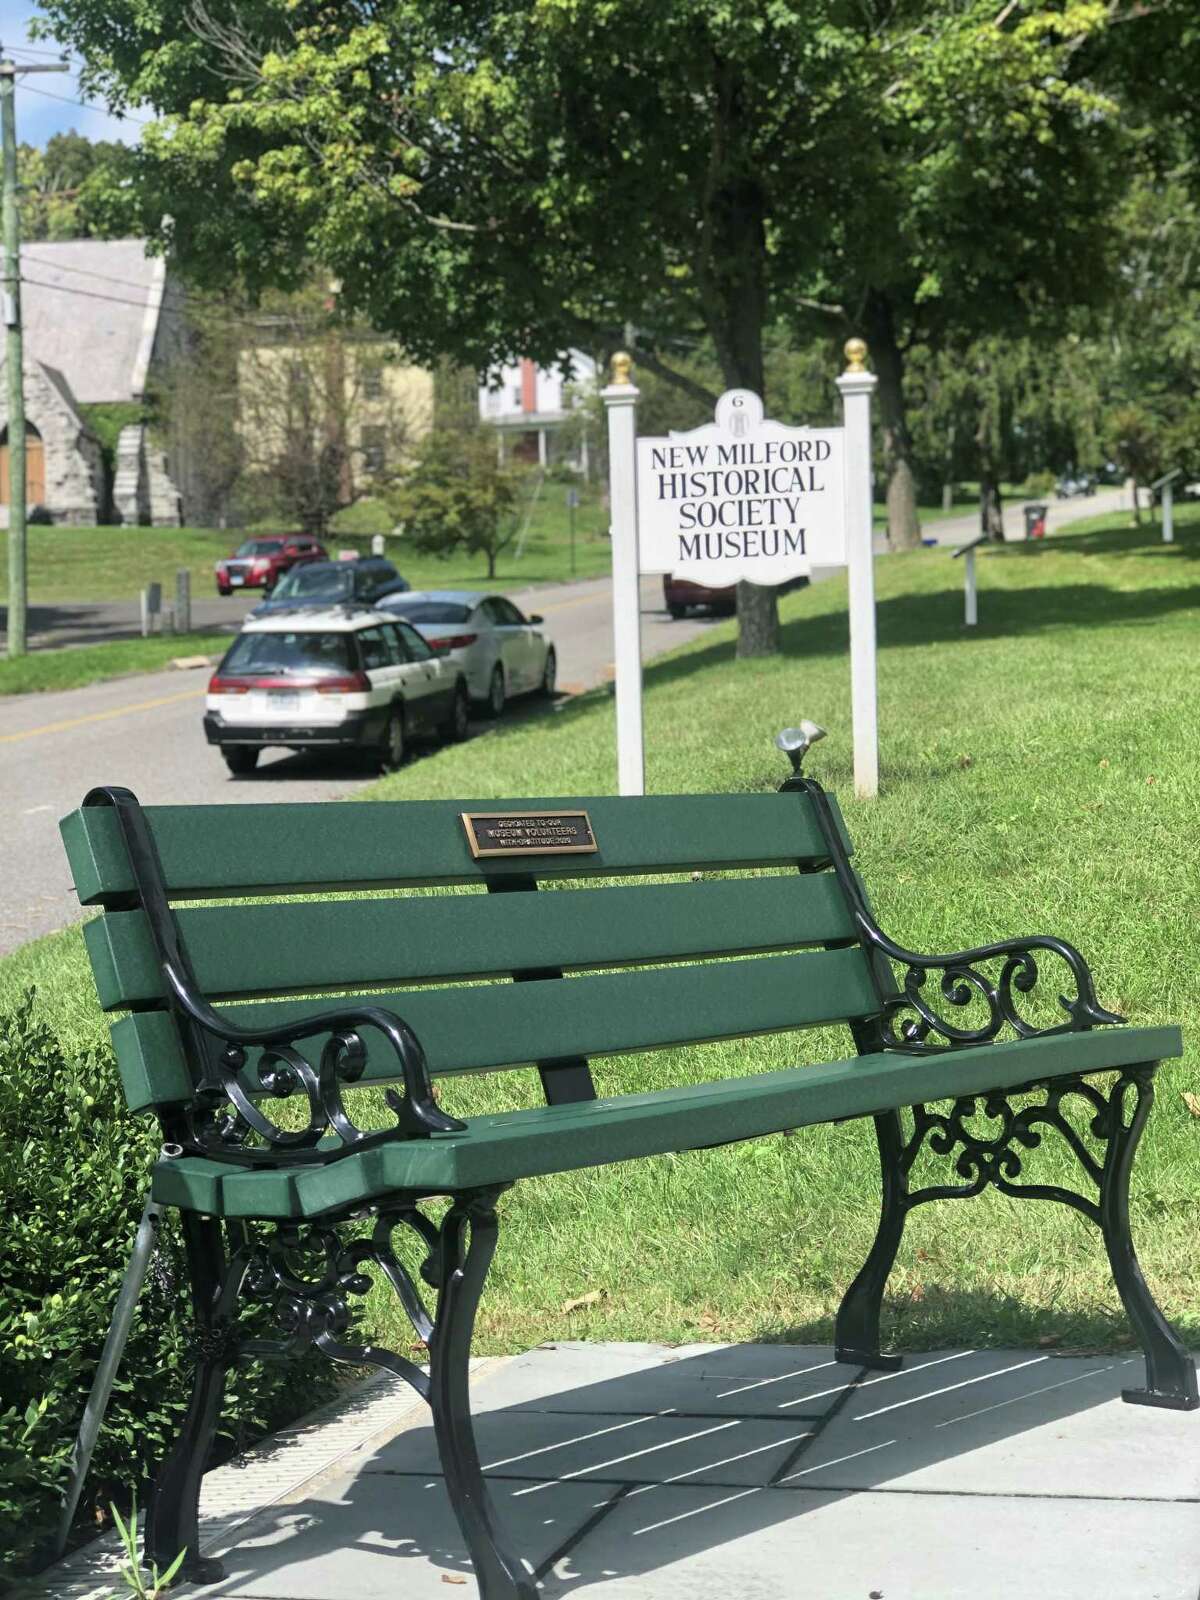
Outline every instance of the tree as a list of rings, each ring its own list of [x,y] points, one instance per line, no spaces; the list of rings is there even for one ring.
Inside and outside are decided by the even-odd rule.
[[[31,241],[126,236],[136,231],[141,214],[133,202],[135,151],[116,141],[92,141],[73,131],[53,135],[42,150],[25,144],[20,147],[18,168],[21,182],[23,237]]]
[[[238,269],[251,284],[296,282],[310,259],[335,270],[352,305],[427,361],[445,354],[480,370],[524,354],[546,363],[570,345],[608,351],[632,338],[639,363],[710,407],[715,395],[671,364],[674,341],[708,336],[724,383],[765,392],[764,333],[775,314],[803,307],[824,275],[835,312],[874,341],[899,497],[912,504],[901,360],[909,307],[937,302],[992,310],[1020,296],[1021,273],[1046,283],[1033,239],[999,231],[1005,203],[1032,187],[1042,199],[1022,211],[1030,236],[1042,231],[1044,204],[1062,140],[1104,142],[1102,103],[1068,78],[1071,51],[1107,14],[1091,0],[996,8],[995,0],[688,0],[613,0],[500,7],[485,0],[357,0],[332,8],[322,0],[161,0],[45,0],[51,29],[87,59],[86,86],[153,105],[173,119],[143,139],[146,190],[172,193],[169,238],[183,261],[213,277]],[[774,592],[746,586],[739,598],[739,654],[773,651],[777,628]]]
[[[497,558],[517,537],[518,471],[500,466],[494,440],[477,429],[467,432],[436,429],[420,445],[415,459],[390,496],[390,503],[404,527],[404,537],[420,552],[447,558],[460,550],[486,557],[488,579],[494,578]]]

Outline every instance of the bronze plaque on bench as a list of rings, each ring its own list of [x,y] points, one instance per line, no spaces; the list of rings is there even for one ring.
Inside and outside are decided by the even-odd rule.
[[[461,814],[472,855],[476,859],[506,856],[542,855],[568,853],[593,853],[598,849],[587,812],[582,810],[511,812],[481,812]]]

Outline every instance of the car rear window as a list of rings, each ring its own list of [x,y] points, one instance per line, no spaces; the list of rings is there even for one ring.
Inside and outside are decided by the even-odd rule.
[[[234,554],[239,557],[246,557],[268,555],[279,550],[284,542],[281,538],[269,539],[249,540],[240,545]]]
[[[310,565],[294,567],[282,578],[275,588],[273,598],[280,599],[296,596],[308,598],[341,598],[350,594],[351,574],[325,565]]]
[[[281,631],[241,634],[231,647],[218,670],[221,675],[300,674],[341,674],[353,669],[350,638],[345,632]]]
[[[472,608],[461,604],[436,601],[405,601],[400,603],[389,602],[388,609],[411,623],[433,623],[437,624],[466,622],[470,617]]]

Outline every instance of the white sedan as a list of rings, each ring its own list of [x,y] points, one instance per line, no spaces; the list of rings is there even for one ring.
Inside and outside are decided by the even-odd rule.
[[[499,717],[509,696],[534,692],[550,697],[554,692],[557,668],[555,647],[544,635],[541,615],[526,617],[507,597],[479,592],[447,591],[410,591],[385,597],[376,607],[409,622],[437,652],[459,667],[466,679],[470,696],[492,716]]]

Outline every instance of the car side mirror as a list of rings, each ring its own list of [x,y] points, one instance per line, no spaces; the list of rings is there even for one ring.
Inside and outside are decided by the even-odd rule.
[[[528,620],[530,624],[539,625],[543,623],[544,619],[541,614],[532,614]]]

